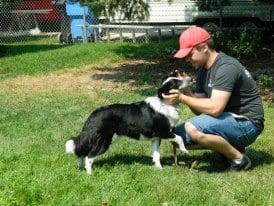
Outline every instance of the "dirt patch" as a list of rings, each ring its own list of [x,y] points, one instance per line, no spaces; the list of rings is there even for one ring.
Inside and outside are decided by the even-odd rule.
[[[68,73],[65,74],[51,74],[43,76],[24,76],[16,78],[6,80],[1,82],[0,86],[2,91],[3,90],[7,90],[11,92],[29,92],[34,93],[39,92],[52,91],[61,90],[62,91],[70,89],[82,90],[88,88],[88,84],[86,83],[84,78],[82,76],[78,76],[74,74]]]
[[[78,72],[77,71],[67,72],[63,74],[58,74],[52,73],[47,75],[39,76],[22,76],[15,78],[5,80],[0,82],[0,90],[2,91],[16,93],[32,93],[64,91],[72,90],[85,92],[91,95],[96,95],[98,91],[102,91],[121,92],[126,90],[130,91],[138,88],[133,84],[136,80],[134,73],[130,72],[133,67],[137,71],[140,66],[145,64],[144,61],[132,61],[121,64],[115,64],[110,67],[98,68],[94,68],[89,70],[84,73]]]
[[[72,71],[61,74],[56,73],[40,76],[22,76],[17,78],[9,79],[0,82],[0,90],[7,92],[20,93],[55,92],[67,92],[71,90],[79,92],[83,92],[96,97],[98,93],[106,91],[118,93],[124,92],[128,93],[135,92],[142,92],[147,89],[156,89],[164,76],[175,69],[184,69],[185,71],[194,75],[194,70],[187,66],[180,61],[175,61],[167,56],[166,58],[162,58],[154,61],[134,60],[112,65],[105,67],[85,69],[84,72],[80,72],[76,69]],[[243,63],[254,76],[260,88],[261,95],[265,101],[274,102],[274,93],[272,80],[274,80],[274,55],[266,57],[249,60],[242,60]],[[260,79],[261,74],[266,75],[269,82],[268,86],[262,85],[264,80],[265,79]]]

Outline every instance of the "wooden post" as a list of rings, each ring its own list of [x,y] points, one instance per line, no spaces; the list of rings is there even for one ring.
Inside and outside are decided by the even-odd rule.
[[[119,31],[120,38],[120,42],[123,42],[123,38],[122,29],[121,27]]]
[[[84,31],[83,34],[83,42],[86,43],[87,43],[87,26],[85,12],[84,10],[83,19],[83,26],[84,24],[83,31]]]
[[[160,44],[162,38],[161,35],[161,28],[158,28],[158,40]]]
[[[97,42],[98,40],[98,32],[96,27],[93,27],[94,35],[94,41]]]
[[[136,43],[135,30],[134,28],[132,31],[132,37],[133,43]]]
[[[106,29],[107,37],[107,42],[110,42],[110,28],[108,28]]]
[[[174,40],[175,36],[175,30],[173,26],[171,31],[172,33],[172,37]]]
[[[149,36],[148,29],[145,29],[145,42],[148,43],[149,43]]]

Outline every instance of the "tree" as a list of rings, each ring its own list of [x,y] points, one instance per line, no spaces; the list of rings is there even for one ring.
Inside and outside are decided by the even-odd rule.
[[[15,0],[8,0],[10,1],[4,0],[0,0],[0,7],[1,11],[9,11],[13,8],[16,3],[20,2],[21,1]]]
[[[18,0],[8,0],[10,1],[4,0],[0,0],[0,16],[1,22],[5,22],[5,24],[1,24],[0,26],[0,30],[5,30],[10,27],[10,25],[12,17],[9,12],[15,7],[16,3],[21,2]]]
[[[119,21],[120,20],[130,20],[134,19],[138,21],[144,20],[148,18],[149,14],[149,6],[146,0],[130,0],[132,1],[125,0],[72,0],[75,2],[79,2],[83,5],[85,5],[89,6],[93,9],[94,15],[98,17],[100,16],[104,16],[109,19],[114,17],[114,16],[118,14]]]

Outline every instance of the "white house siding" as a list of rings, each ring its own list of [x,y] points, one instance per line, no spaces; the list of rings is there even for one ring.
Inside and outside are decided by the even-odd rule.
[[[149,15],[148,19],[145,19],[140,22],[149,23],[166,23],[175,22],[173,23],[180,22],[187,22],[192,21],[192,15],[190,14],[197,12],[199,8],[196,8],[195,0],[174,0],[169,3],[168,0],[147,0],[147,2],[149,6]],[[131,22],[138,22],[138,20],[134,19],[130,21],[126,20],[123,19],[123,14],[122,14],[118,11],[117,10],[115,18],[110,20],[113,22],[124,22],[122,23]]]
[[[193,22],[198,18],[202,18],[219,17],[219,11],[214,11],[210,12],[206,11],[199,11],[197,4],[202,2],[202,0],[171,0],[170,2],[167,0],[147,0],[149,7],[149,15],[148,19],[140,21],[133,19],[129,21],[123,19],[123,14],[117,12],[115,18],[110,21],[115,22],[119,22],[123,23],[132,22],[155,23],[189,23]],[[274,4],[270,5],[256,2],[255,3],[251,0],[231,0],[231,5],[223,7],[223,17],[257,17],[263,21],[268,21],[274,18],[274,10],[272,13],[272,17],[269,15],[271,14],[270,10],[274,8]]]
[[[152,1],[148,1],[150,9],[149,8],[150,15],[148,21],[149,22],[155,23],[162,22],[191,22],[192,20],[192,15],[198,11],[198,9],[196,6],[195,1],[191,0],[175,0],[170,3],[166,0],[150,0]]]

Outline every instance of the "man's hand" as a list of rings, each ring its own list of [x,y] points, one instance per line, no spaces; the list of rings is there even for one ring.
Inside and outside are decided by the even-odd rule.
[[[162,94],[163,98],[170,104],[172,105],[177,104],[180,102],[180,95],[184,95],[178,90],[170,90],[169,95]]]

